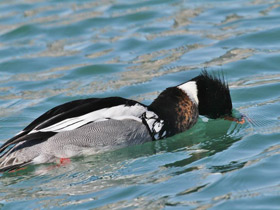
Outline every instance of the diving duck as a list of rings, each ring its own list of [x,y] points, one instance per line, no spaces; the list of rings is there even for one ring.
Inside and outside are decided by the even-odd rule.
[[[33,121],[19,133],[4,143],[0,148],[0,172],[8,171],[20,168],[26,165],[33,164],[47,163],[82,155],[88,155],[106,151],[131,145],[140,144],[150,141],[163,139],[185,131],[189,129],[197,122],[199,115],[203,115],[213,119],[222,118],[239,122],[236,118],[232,117],[232,103],[228,85],[222,77],[213,75],[204,70],[197,76],[186,82],[176,86],[167,88],[148,106],[136,101],[119,97],[97,98],[91,98],[72,101],[55,107],[45,113]]]

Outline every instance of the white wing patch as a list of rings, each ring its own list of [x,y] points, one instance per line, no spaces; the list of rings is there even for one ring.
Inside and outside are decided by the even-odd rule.
[[[130,106],[120,105],[108,108],[106,108],[91,112],[77,117],[69,118],[42,129],[37,130],[36,128],[28,134],[39,132],[60,132],[73,130],[78,128],[91,122],[99,122],[109,120],[107,119],[120,120],[131,119],[142,123],[143,114],[144,114],[144,118],[147,124],[155,139],[160,138],[158,134],[164,125],[164,121],[159,119],[158,115],[151,111],[148,111],[147,108],[139,104],[135,104],[134,106]]]
[[[134,106],[130,106],[120,105],[108,108],[106,108],[91,112],[87,114],[80,116],[66,119],[53,125],[47,127],[39,130],[34,129],[29,133],[44,132],[59,132],[73,130],[91,122],[95,122],[102,121],[110,119],[120,120],[127,119],[132,119],[141,122],[143,121],[139,118],[144,112],[149,112],[146,107],[143,106],[139,104],[135,104]]]
[[[145,112],[144,118],[146,121],[150,130],[152,133],[155,139],[157,139],[162,138],[159,135],[159,133],[163,127],[164,125],[164,121],[159,119],[159,118],[155,113],[151,111],[146,111],[148,112]],[[165,132],[164,134],[161,136],[165,136]]]

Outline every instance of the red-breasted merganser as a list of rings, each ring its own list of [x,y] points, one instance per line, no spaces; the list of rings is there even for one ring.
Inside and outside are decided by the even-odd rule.
[[[99,152],[161,139],[172,136],[189,129],[196,123],[199,115],[204,115],[210,118],[223,118],[241,123],[244,123],[232,117],[232,103],[229,89],[227,83],[221,77],[208,74],[207,71],[203,71],[200,75],[186,82],[174,87],[170,87],[165,90],[148,106],[136,101],[119,97],[97,98],[92,98],[72,101],[53,108],[36,119],[25,128],[18,134],[3,144],[0,148],[0,172],[13,170],[29,164],[36,164],[54,162],[58,159],[63,159],[86,154],[93,154]]]

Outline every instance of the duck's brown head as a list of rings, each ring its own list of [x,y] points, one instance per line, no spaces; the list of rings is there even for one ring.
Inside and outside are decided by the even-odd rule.
[[[238,120],[232,117],[232,102],[228,85],[225,81],[223,76],[217,76],[208,74],[208,72],[204,70],[196,77],[188,81],[177,86],[168,88],[161,93],[153,102],[149,107],[149,108],[159,115],[159,117],[165,121],[165,126],[170,131],[167,136],[173,135],[188,129],[192,127],[196,122],[199,115],[204,115],[210,118],[216,119],[217,118],[222,118],[238,122]]]

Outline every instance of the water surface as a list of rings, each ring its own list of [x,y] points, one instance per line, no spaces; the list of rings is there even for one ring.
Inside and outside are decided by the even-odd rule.
[[[189,131],[161,141],[148,143],[92,156],[72,160],[71,164],[45,172],[47,166],[43,165],[29,167],[27,171],[0,175],[0,205],[2,209],[41,209],[45,208],[64,209],[225,209],[279,209],[280,203],[280,134],[280,108],[279,104],[280,58],[280,1],[276,0],[232,0],[200,1],[143,0],[133,1],[111,0],[98,1],[88,0],[83,1],[9,0],[1,0],[0,5],[0,134],[1,144],[21,130],[33,120],[52,107],[71,100],[90,97],[106,97],[116,95],[133,99],[149,104],[163,90],[167,87],[179,84],[197,75],[204,68],[214,72],[223,71],[229,83],[234,107],[236,111],[247,115],[252,120],[243,125],[220,120],[211,120],[203,118]]]

